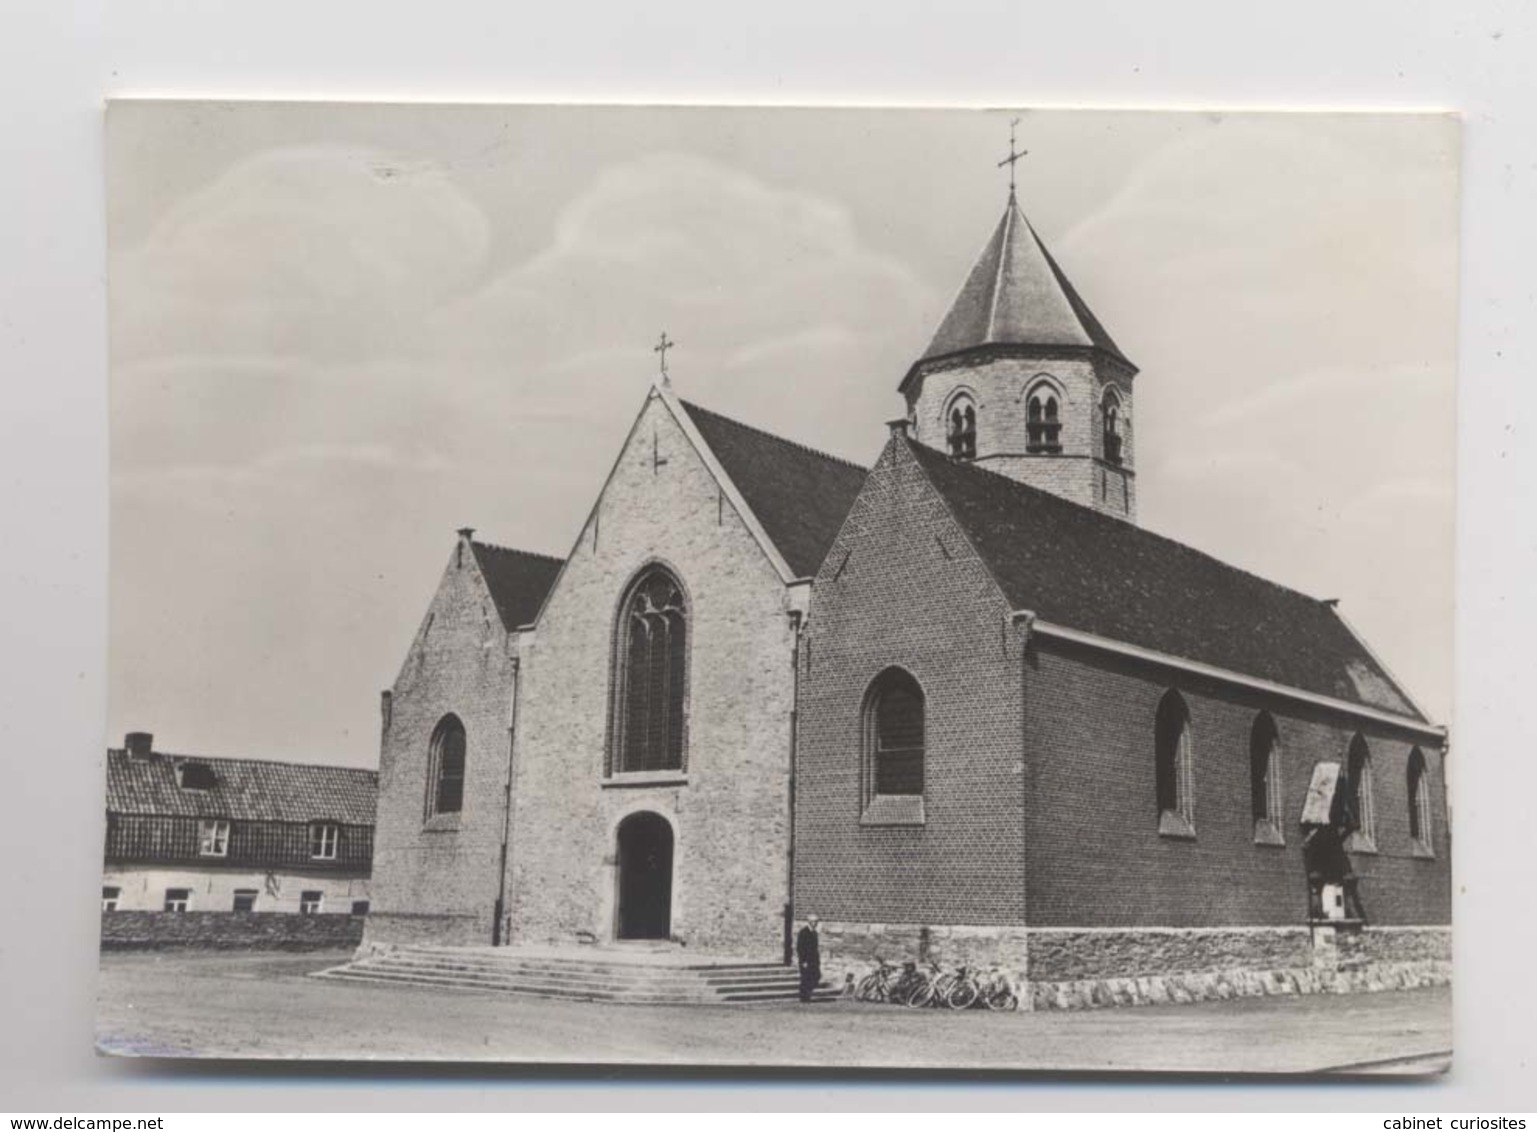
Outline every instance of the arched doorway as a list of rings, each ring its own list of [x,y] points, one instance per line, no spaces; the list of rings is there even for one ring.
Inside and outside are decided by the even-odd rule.
[[[657,813],[639,812],[626,818],[618,827],[618,939],[668,939],[671,933],[671,900],[674,838],[670,824]]]

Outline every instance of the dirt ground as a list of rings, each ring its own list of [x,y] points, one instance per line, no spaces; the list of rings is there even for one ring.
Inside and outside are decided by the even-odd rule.
[[[619,1005],[320,981],[305,974],[346,960],[344,955],[115,954],[102,959],[98,999],[98,1047],[106,1054],[159,1057],[366,1059],[804,1067],[834,1066],[1101,1072],[1160,1071],[1236,1073],[1435,1072],[1450,1063],[1451,1001],[1448,988],[1363,995],[1261,998],[1195,1005],[1013,1014],[925,1011],[843,1002],[813,1005],[701,1006]]]

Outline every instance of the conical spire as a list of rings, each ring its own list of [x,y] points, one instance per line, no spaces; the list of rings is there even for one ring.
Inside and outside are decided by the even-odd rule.
[[[919,362],[986,346],[1034,346],[1098,348],[1128,366],[1132,366],[1067,279],[1024,216],[1012,191],[1004,214]]]

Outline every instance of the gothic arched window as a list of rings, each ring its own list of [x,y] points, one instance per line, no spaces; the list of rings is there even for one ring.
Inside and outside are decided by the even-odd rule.
[[[1347,822],[1353,831],[1347,849],[1375,851],[1375,834],[1374,789],[1372,765],[1369,749],[1363,736],[1357,732],[1350,744],[1347,760],[1347,796],[1349,811]]]
[[[947,418],[947,441],[950,454],[959,459],[974,459],[976,455],[976,408],[970,397],[962,394],[951,402]]]
[[[1155,717],[1155,778],[1159,828],[1162,835],[1194,837],[1193,810],[1194,790],[1190,716],[1186,703],[1177,691],[1170,689],[1160,701]]]
[[[1055,392],[1045,384],[1037,387],[1029,396],[1027,402],[1027,453],[1054,454],[1061,452],[1060,435],[1059,403]]]
[[[664,568],[652,567],[636,578],[619,610],[614,668],[615,707],[608,770],[612,773],[683,770],[686,721],[688,622],[686,599],[678,580]]]
[[[1120,397],[1113,388],[1107,388],[1102,399],[1102,442],[1104,459],[1111,463],[1120,464],[1123,458],[1123,438],[1121,430],[1121,416],[1122,412]]]
[[[1407,798],[1410,835],[1414,851],[1421,856],[1432,853],[1432,822],[1429,787],[1426,762],[1423,754],[1417,746],[1410,753],[1406,774]]]
[[[440,721],[434,731],[429,750],[427,816],[462,811],[466,768],[466,736],[464,726],[456,715],[449,714]]]
[[[875,679],[867,695],[865,711],[869,794],[873,797],[922,795],[924,786],[925,696],[916,679],[902,668],[888,668]]]
[[[1268,712],[1261,711],[1251,727],[1250,749],[1251,807],[1255,842],[1280,845],[1284,843],[1281,821],[1282,802],[1280,745],[1278,731],[1273,718]]]

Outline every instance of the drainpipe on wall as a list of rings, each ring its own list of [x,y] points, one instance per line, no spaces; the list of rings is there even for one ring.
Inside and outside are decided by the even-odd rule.
[[[1020,767],[1020,795],[1022,815],[1028,812],[1030,776],[1029,755],[1030,722],[1029,718],[1030,702],[1029,659],[1032,630],[1037,616],[1034,611],[1018,610],[1011,614],[1010,620],[1018,635],[1020,655],[1020,710],[1021,726]],[[1018,988],[1019,1009],[1026,1011],[1033,1010],[1028,968],[1029,938],[1029,918],[1027,910],[1023,920],[1025,927],[1026,967],[1019,972],[1020,980]],[[1026,910],[1029,895],[1028,884],[1029,856],[1022,844],[1021,893],[1021,908]]]
[[[789,787],[788,802],[787,901],[784,911],[783,940],[783,962],[787,967],[794,962],[793,946],[795,911],[795,840],[798,740],[798,715],[800,680],[800,657],[804,618],[802,610],[790,610],[789,614],[793,636],[792,657],[792,701],[789,730]]]
[[[504,817],[501,841],[497,892],[494,909],[493,945],[507,945],[511,933],[506,899],[507,893],[516,728],[520,675],[519,657],[512,657],[510,661],[512,668],[512,680],[508,722],[508,753],[504,791]]]

